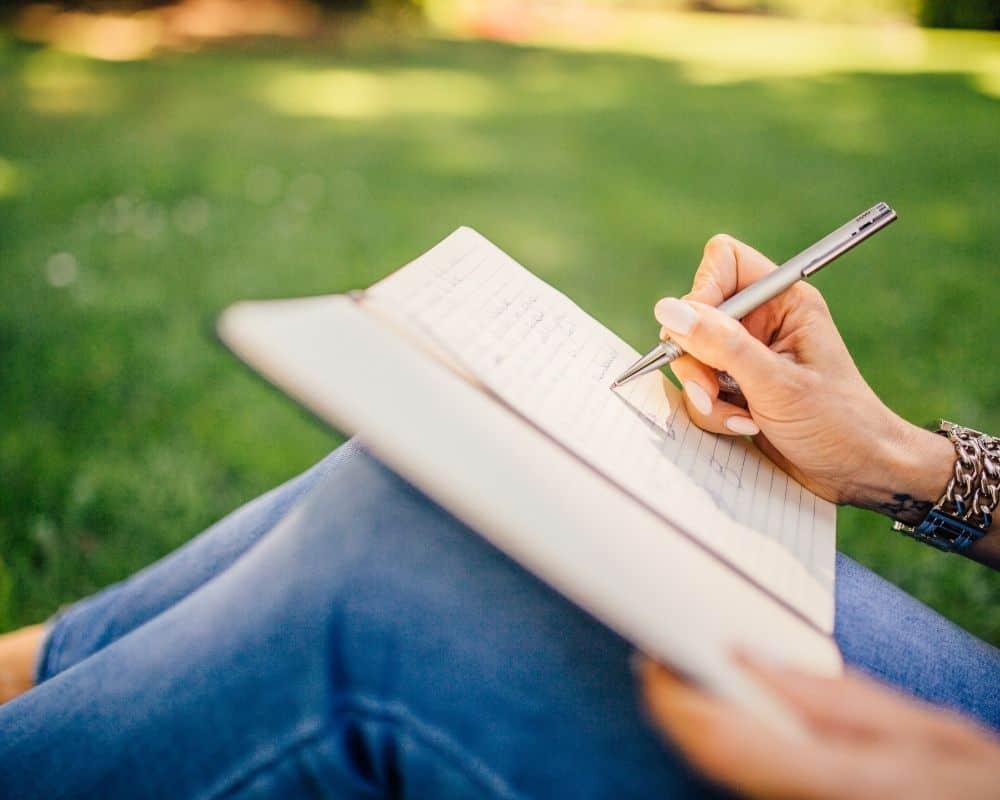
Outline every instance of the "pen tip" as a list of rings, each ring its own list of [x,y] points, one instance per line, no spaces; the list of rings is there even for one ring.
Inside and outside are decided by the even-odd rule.
[[[610,386],[611,389],[615,389],[618,388],[621,384],[621,382],[617,380],[614,380]]]

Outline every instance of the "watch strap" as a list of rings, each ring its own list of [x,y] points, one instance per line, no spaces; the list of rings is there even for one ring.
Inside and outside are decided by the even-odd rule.
[[[917,526],[909,526],[897,521],[893,523],[893,529],[921,542],[946,552],[962,552],[985,535],[985,530],[934,507]]]

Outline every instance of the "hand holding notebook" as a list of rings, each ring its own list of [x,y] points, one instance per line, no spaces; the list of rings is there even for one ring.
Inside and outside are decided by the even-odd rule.
[[[644,375],[615,394],[607,385],[638,354],[558,292],[542,282],[474,231],[462,228],[420,258],[359,295],[241,304],[229,310],[220,321],[221,336],[242,358],[331,423],[361,435],[377,455],[515,559],[642,648],[719,691],[776,718],[781,712],[729,660],[730,647],[744,643],[813,672],[837,673],[840,657],[830,636],[833,617],[834,509],[784,474],[746,442],[705,433],[690,423],[676,390],[659,374]]]

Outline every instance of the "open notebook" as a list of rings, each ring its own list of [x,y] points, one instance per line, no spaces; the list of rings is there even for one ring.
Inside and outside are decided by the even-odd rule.
[[[638,645],[720,691],[775,717],[781,711],[732,665],[728,649],[741,643],[818,673],[836,674],[841,660],[832,640],[836,510],[788,477],[745,440],[705,434],[688,420],[676,388],[659,373],[646,375],[613,392],[609,383],[639,355],[618,337],[473,230],[462,227],[431,250],[364,292],[302,299],[239,303],[220,317],[220,336],[243,360],[337,428],[359,433],[382,459],[526,567]]]

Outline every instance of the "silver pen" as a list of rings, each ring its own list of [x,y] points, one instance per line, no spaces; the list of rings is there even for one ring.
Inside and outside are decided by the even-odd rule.
[[[724,301],[717,308],[734,319],[740,319],[787,289],[800,280],[808,278],[862,241],[893,222],[898,216],[887,203],[878,203],[789,260],[775,270]],[[627,369],[612,383],[611,388],[616,388],[641,375],[662,368],[683,354],[682,348],[673,341],[667,340],[661,342]]]

